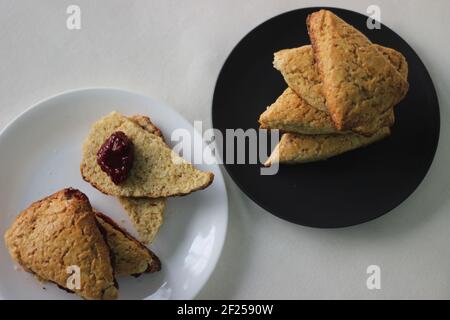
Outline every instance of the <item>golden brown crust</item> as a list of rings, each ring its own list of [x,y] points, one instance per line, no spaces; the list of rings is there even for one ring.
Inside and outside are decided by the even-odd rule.
[[[152,123],[150,118],[148,116],[138,115],[132,115],[134,116],[129,116],[128,119],[134,122],[140,126],[146,131],[155,135],[162,138],[164,140],[161,130]]]
[[[283,132],[289,132],[313,135],[314,134],[344,134],[351,133],[351,131],[340,131],[336,129],[332,120],[329,114],[312,107],[303,100],[288,87],[284,92],[260,117],[259,121],[262,129],[277,129]],[[377,121],[381,124],[389,127],[393,124],[395,119],[394,110],[391,108],[381,115]]]
[[[133,275],[135,276],[143,273],[147,273],[159,271],[161,268],[161,263],[158,257],[150,250],[132,236],[124,229],[122,228],[109,217],[97,211],[95,213],[97,219],[106,232],[107,241],[115,257],[115,272],[117,276],[129,275]]]
[[[117,299],[118,291],[111,259],[111,252],[100,231],[88,199],[84,194],[76,189],[65,189],[34,203],[20,214],[5,235],[5,241],[9,251],[14,260],[26,270],[31,272],[44,281],[51,281],[63,288],[67,288],[66,283],[69,275],[66,268],[73,265],[80,267],[81,285],[80,289],[74,289],[75,293],[86,299]]]
[[[324,112],[312,107],[295,93],[291,88],[287,88],[283,93],[260,117],[259,122],[263,128],[276,129],[282,130],[288,132],[293,132],[307,134],[319,134],[342,133],[335,128],[334,123],[328,113]]]
[[[311,45],[307,45],[298,48],[286,49],[276,52],[274,55],[273,65],[283,76],[288,86],[301,98],[312,107],[322,111],[328,113],[325,97],[323,94],[322,83],[314,58],[313,51]],[[408,76],[408,66],[405,57],[400,53],[393,49],[374,44],[373,46],[388,59],[393,66],[402,75],[405,80]]]
[[[312,49],[310,45],[298,48],[281,50],[280,52],[275,53],[274,65],[283,75],[290,88],[285,91],[260,117],[261,128],[272,129],[278,129],[284,132],[291,132],[305,134],[317,134],[346,133],[336,129],[334,123],[329,114],[318,109],[326,108],[325,103],[325,99],[322,93],[322,83],[313,59]],[[408,76],[408,66],[406,60],[403,55],[395,50],[376,45],[372,45],[379,50],[391,63],[400,73],[406,80]],[[394,122],[394,112],[392,107],[379,117],[375,123],[375,127],[391,126]],[[312,105],[302,98],[304,95],[315,105]]]
[[[341,154],[370,144],[380,140],[390,135],[390,129],[386,127],[382,129],[372,136],[368,137],[352,133],[343,135],[316,135],[314,136],[291,133],[287,133],[283,135],[279,143],[265,164],[266,166],[270,166],[275,163],[288,164],[295,164],[313,162],[327,159]]]
[[[386,124],[379,117],[405,97],[408,89],[408,83],[392,65],[384,55],[380,53],[364,35],[329,11],[321,10],[310,15],[307,20],[307,25],[313,48],[314,55],[323,84],[323,90],[326,100],[328,109],[338,130],[351,130],[368,135],[373,133]]]
[[[95,123],[83,147],[83,158],[80,168],[83,178],[103,193],[116,196],[157,198],[170,196],[185,195],[206,188],[212,183],[214,175],[209,172],[202,172],[184,160],[167,147],[163,140],[155,135],[144,130],[138,124],[119,114],[114,112]],[[115,185],[97,163],[96,158],[97,151],[106,139],[115,131],[123,131],[134,143],[135,160],[129,176],[121,185]]]
[[[373,44],[374,47],[386,58],[387,58],[392,65],[400,74],[406,81],[408,80],[408,76],[409,70],[408,64],[404,55],[397,51],[391,48],[384,47],[377,44]]]
[[[323,112],[328,112],[326,105],[325,97],[322,92],[322,82],[319,76],[314,59],[312,48],[309,44],[298,48],[286,49],[276,52],[274,56],[273,64],[276,69],[281,72],[288,86],[300,97],[311,106]]]

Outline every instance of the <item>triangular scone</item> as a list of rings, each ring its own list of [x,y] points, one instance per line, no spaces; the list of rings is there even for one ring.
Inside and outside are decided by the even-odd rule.
[[[312,47],[311,45],[306,45],[298,48],[286,49],[276,52],[274,55],[273,65],[282,75],[288,86],[294,91],[311,106],[324,112],[328,112],[325,98],[322,92],[322,83],[314,58]],[[374,44],[373,46],[377,49],[387,58],[397,71],[399,71],[406,80],[408,73],[408,66],[406,60],[402,54],[395,50]]]
[[[157,199],[145,198],[118,197],[119,200],[137,231],[139,236],[139,240],[146,244],[152,243],[163,222],[163,215],[166,203],[166,198],[155,198]],[[145,130],[159,137],[164,141],[163,136],[159,128],[152,123],[149,117],[138,115],[129,117],[129,119],[140,125]]]
[[[159,271],[161,268],[161,263],[158,257],[146,247],[132,236],[125,230],[119,226],[109,217],[99,212],[95,212],[97,220],[106,232],[106,238],[109,246],[115,258],[115,267],[114,271],[117,276],[132,275],[136,276],[145,273],[149,273]]]
[[[293,132],[305,134],[319,134],[342,133],[346,133],[337,130],[329,114],[312,107],[304,100],[297,95],[291,88],[287,88],[279,98],[260,116],[259,121],[261,128],[270,129],[278,129],[287,132]]]
[[[367,135],[374,133],[382,126],[387,125],[379,121],[379,117],[405,97],[408,89],[408,83],[389,61],[364,35],[328,10],[321,10],[310,15],[307,20],[307,25],[312,44],[314,55],[323,84],[323,91],[328,109],[338,130],[350,130]]]
[[[288,88],[283,93],[260,117],[259,121],[262,129],[277,129],[285,132],[289,132],[312,135],[316,134],[342,134],[353,133],[350,131],[341,131],[337,130],[329,114],[312,107],[295,93],[292,89]],[[393,109],[388,109],[383,115],[379,117],[377,121],[381,123],[385,123],[394,124],[395,117]]]
[[[286,89],[282,95],[262,114],[259,120],[262,128],[273,129],[304,134],[315,134],[346,133],[336,129],[333,121],[327,111],[322,111],[318,109],[326,109],[324,96],[322,94],[322,83],[314,63],[311,45],[298,48],[282,50],[275,54],[274,64],[282,73],[290,88]],[[408,66],[406,60],[402,54],[392,49],[374,45],[377,48],[388,58],[391,63],[406,80],[408,75]],[[385,125],[389,126],[394,123],[394,110],[391,108],[378,118],[379,126]],[[309,103],[299,96],[309,97],[314,106]],[[297,92],[301,92],[300,96],[294,93],[292,86],[296,88]]]
[[[348,134],[333,135],[306,135],[291,133],[287,133],[283,135],[280,141],[265,164],[266,166],[270,166],[275,163],[288,164],[292,164],[313,162],[327,159],[344,153],[370,144],[382,139],[390,135],[390,129],[386,127],[369,137],[352,133]]]
[[[43,281],[55,282],[60,287],[68,289],[67,281],[76,286],[70,290],[86,299],[116,299],[118,294],[118,289],[114,274],[110,250],[99,227],[89,201],[85,195],[76,189],[65,189],[34,203],[20,214],[5,235],[5,241],[11,255],[17,263]],[[76,270],[74,266],[79,267],[80,283],[80,289],[76,288],[77,282],[67,278]],[[68,267],[74,268],[67,271]]]
[[[325,98],[322,93],[322,83],[315,63],[311,45],[306,45],[301,47],[289,49],[284,49],[274,53],[273,65],[282,75],[286,83],[291,89],[311,106],[322,111],[327,112],[327,110]]]
[[[164,143],[160,137],[146,131],[140,126],[117,112],[114,112],[96,122],[90,132],[83,146],[83,157],[80,169],[83,178],[99,190],[109,195],[131,197],[145,197],[154,198],[183,195],[205,188],[211,184],[214,176],[211,172],[202,172],[176,154]],[[116,131],[122,131],[134,143],[134,163],[127,179],[119,185],[114,184],[106,173],[102,171],[97,162],[97,153],[102,144]]]
[[[148,244],[153,241],[163,222],[163,215],[167,199],[163,198],[154,199],[144,198],[118,197],[119,200],[137,231],[140,239],[143,243]]]

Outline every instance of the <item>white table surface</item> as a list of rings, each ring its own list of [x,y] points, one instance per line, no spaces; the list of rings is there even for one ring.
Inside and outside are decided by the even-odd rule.
[[[414,194],[398,208],[378,220],[359,226],[338,230],[317,230],[290,224],[272,216],[249,200],[225,173],[229,195],[230,213],[228,234],[222,256],[211,278],[198,297],[202,299],[365,298],[450,298],[450,154],[450,133],[447,125],[450,109],[450,52],[449,21],[450,0],[378,0],[383,22],[400,34],[420,55],[431,74],[439,96],[442,122],[441,139],[435,160],[425,180]],[[222,65],[235,44],[251,29],[274,15],[301,7],[324,5],[343,7],[364,13],[372,1],[231,0],[164,1],[80,0],[0,0],[0,129],[35,102],[65,90],[83,87],[115,87],[140,92],[166,101],[190,121],[203,120],[207,126],[211,125],[211,103],[215,82]],[[80,5],[82,12],[82,29],[70,32],[66,27],[66,7],[71,4]],[[368,290],[366,286],[366,267],[373,264],[381,266],[381,290]]]

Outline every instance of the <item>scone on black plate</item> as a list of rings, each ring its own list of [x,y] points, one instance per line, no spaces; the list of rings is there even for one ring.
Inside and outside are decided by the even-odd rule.
[[[387,127],[381,129],[373,135],[368,137],[354,133],[347,134],[309,135],[305,135],[293,133],[285,133],[264,165],[269,166],[276,164],[295,164],[306,163],[324,160],[371,144],[383,139],[390,135],[390,129]]]
[[[363,34],[330,11],[326,10],[320,10],[309,15],[307,19],[307,28],[311,40],[314,56],[323,84],[323,92],[325,97],[327,108],[338,130],[349,130],[369,136],[386,126],[392,126],[391,117],[386,117],[386,113],[402,100],[408,92],[409,84],[386,56]]]
[[[69,289],[85,299],[116,299],[118,295],[118,286],[114,276],[111,253],[102,233],[98,228],[98,224],[88,199],[84,194],[77,190],[69,188],[65,189],[34,203],[19,215],[5,235],[5,241],[8,249],[14,260],[26,270],[34,274],[38,279],[55,283],[62,288],[68,289],[67,280],[70,275],[67,271],[67,267],[78,266],[80,271],[80,287]]]

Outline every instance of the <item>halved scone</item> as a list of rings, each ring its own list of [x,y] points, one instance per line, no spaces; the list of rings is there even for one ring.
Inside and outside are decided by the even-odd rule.
[[[202,172],[176,154],[157,136],[145,130],[140,126],[126,117],[116,112],[114,112],[97,121],[92,128],[83,146],[83,157],[80,169],[83,178],[96,188],[106,194],[124,197],[141,197],[156,198],[181,195],[185,195],[198,190],[204,189],[212,183],[214,175],[209,172]],[[97,152],[102,145],[113,133],[118,131],[123,132],[134,143],[134,163],[127,179],[119,184],[114,184],[106,173],[100,167],[97,162]]]
[[[139,240],[146,244],[148,244],[152,242],[156,236],[163,222],[163,215],[166,204],[166,198],[160,198],[156,199],[142,198],[118,197],[119,201],[125,210],[134,226],[139,236]]]
[[[157,199],[145,198],[118,197],[119,201],[125,210],[138,233],[140,241],[146,244],[152,243],[163,222],[163,215],[166,204],[166,198],[155,198]],[[150,133],[159,137],[164,141],[164,138],[161,132],[161,130],[152,123],[149,117],[140,115],[129,116],[129,119],[141,126],[145,130]]]
[[[5,234],[5,240],[8,250],[15,261],[42,281],[54,282],[59,286],[73,292],[86,299],[116,299],[118,294],[118,287],[114,276],[113,261],[110,250],[100,229],[88,199],[84,194],[77,190],[68,188],[34,203],[20,214]],[[70,275],[67,268],[78,267],[80,272],[80,287],[69,288],[67,282]]]
[[[124,229],[119,226],[109,217],[97,211],[95,213],[97,220],[106,233],[107,242],[115,258],[115,273],[117,276],[132,275],[136,276],[145,273],[149,273],[159,271],[161,268],[161,263],[158,257],[154,253],[133,237]]]

